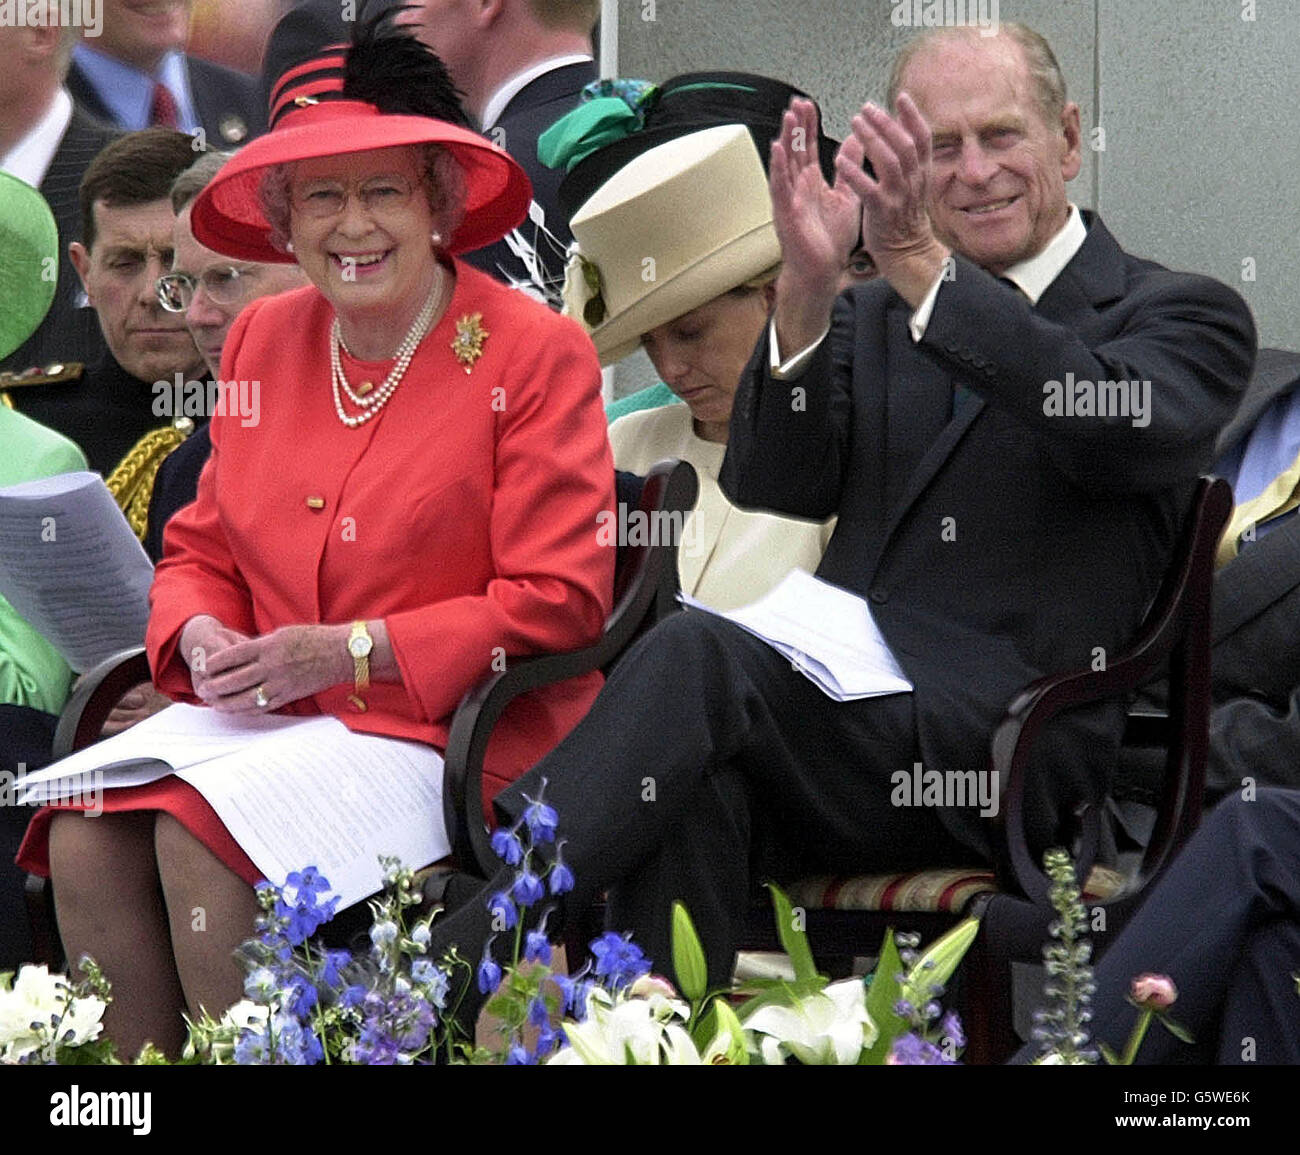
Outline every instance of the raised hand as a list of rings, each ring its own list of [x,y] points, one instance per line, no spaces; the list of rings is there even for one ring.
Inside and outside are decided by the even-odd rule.
[[[864,244],[881,273],[912,306],[919,305],[940,273],[950,251],[935,237],[928,213],[927,201],[931,158],[931,133],[919,110],[907,93],[899,94],[897,119],[868,102],[853,119],[851,139],[871,162],[876,175],[875,180],[863,170],[860,158],[854,163],[843,147],[836,159],[837,183],[850,187],[863,203]]]
[[[769,182],[776,231],[782,250],[782,269],[777,286],[776,316],[779,342],[784,355],[792,354],[816,339],[827,324],[846,256],[854,248],[863,208],[857,191],[840,178],[828,186],[820,168],[817,145],[819,128],[816,108],[812,101],[795,97],[783,118],[780,137],[772,144]],[[862,164],[862,145],[852,136],[839,150],[845,164]]]

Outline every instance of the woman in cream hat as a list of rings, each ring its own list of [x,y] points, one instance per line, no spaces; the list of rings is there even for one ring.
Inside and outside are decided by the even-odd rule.
[[[761,597],[795,567],[816,570],[834,523],[814,523],[736,508],[718,486],[735,391],[770,314],[780,258],[766,176],[755,139],[768,136],[767,126],[754,126],[755,110],[736,106],[734,92],[778,83],[740,74],[710,74],[713,85],[664,86],[700,104],[708,100],[713,126],[671,135],[647,126],[572,162],[566,186],[581,176],[585,201],[570,220],[577,247],[566,291],[566,313],[584,320],[603,364],[610,364],[643,346],[666,386],[682,402],[627,414],[610,425],[616,467],[642,474],[657,460],[674,456],[691,462],[700,477],[700,494],[678,548],[682,590],[718,609],[732,609]],[[575,152],[573,122],[594,116],[585,105],[551,131],[572,138],[560,152]],[[591,192],[591,174],[612,151],[624,162]],[[792,90],[780,85],[781,92],[767,98],[774,127]],[[652,145],[626,159],[640,139]],[[725,123],[728,106],[737,123]]]

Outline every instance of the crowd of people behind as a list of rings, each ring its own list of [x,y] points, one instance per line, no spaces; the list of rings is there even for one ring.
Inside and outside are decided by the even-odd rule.
[[[247,723],[246,758],[259,765],[260,715],[329,716],[436,791],[452,712],[499,660],[590,645],[611,611],[614,555],[596,530],[658,459],[689,461],[701,484],[677,549],[681,590],[720,612],[755,602],[797,568],[861,597],[912,691],[837,703],[766,644],[715,613],[672,613],[635,644],[604,683],[592,673],[540,692],[504,722],[486,767],[485,820],[514,825],[545,781],[577,883],[549,927],[606,893],[609,919],[670,971],[670,902],[683,899],[701,928],[712,986],[728,982],[757,880],[991,862],[991,826],[973,806],[896,807],[893,774],[919,763],[947,774],[985,774],[991,733],[1016,692],[1042,674],[1086,666],[1130,640],[1169,565],[1198,476],[1213,471],[1233,483],[1236,506],[1216,572],[1209,801],[1223,801],[1101,964],[1097,1023],[1122,1032],[1126,981],[1140,969],[1173,973],[1207,1060],[1233,1061],[1249,1036],[1258,1061],[1300,1061],[1293,971],[1300,967],[1300,661],[1289,631],[1300,586],[1300,354],[1258,349],[1250,310],[1229,287],[1134,256],[1066,192],[1082,163],[1080,114],[1047,41],[1024,25],[929,31],[898,54],[885,107],[865,103],[842,144],[825,136],[815,100],[777,78],[733,71],[599,81],[590,46],[598,0],[504,0],[492,5],[369,3],[350,21],[332,0],[298,3],[273,30],[259,80],[185,54],[191,0],[138,8],[106,0],[102,38],[56,26],[1,28],[0,193],[0,281],[22,298],[0,326],[0,486],[87,468],[100,472],[156,567],[146,645],[152,678],[123,694],[104,729],[106,764],[115,736],[180,701]],[[22,872],[50,875],[67,956],[92,953],[116,984],[107,1027],[124,1049],[180,1047],[183,1013],[231,1005],[243,989],[232,951],[252,925],[259,865],[200,791],[171,776],[106,793],[94,822],[72,804],[1,809],[0,970],[27,957]],[[1124,701],[1073,713],[1045,738],[1026,813],[1032,846],[1070,845],[1080,804],[1105,805],[1121,752]],[[76,671],[0,597],[0,754],[6,769],[44,765]],[[443,874],[434,947],[487,958],[508,881]],[[1142,421],[1094,402],[1054,411],[1046,384],[1137,382],[1150,391]],[[663,383],[605,406],[599,369],[642,347]],[[1109,804],[1115,853],[1150,837],[1150,812]],[[428,863],[451,851],[441,817],[407,805],[391,821],[430,834]]]

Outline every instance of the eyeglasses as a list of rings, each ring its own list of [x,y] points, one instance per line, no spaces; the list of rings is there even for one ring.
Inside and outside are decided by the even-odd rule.
[[[249,291],[253,280],[252,271],[231,266],[215,266],[205,270],[198,279],[186,273],[175,272],[163,275],[156,282],[157,295],[162,308],[173,313],[186,312],[200,284],[210,299],[217,304],[230,305],[239,302]]]
[[[380,216],[401,210],[409,203],[414,192],[414,185],[400,174],[369,178],[353,191],[339,182],[325,181],[309,182],[293,190],[292,205],[295,211],[315,219],[325,219],[344,212],[349,195],[354,191],[369,214]]]

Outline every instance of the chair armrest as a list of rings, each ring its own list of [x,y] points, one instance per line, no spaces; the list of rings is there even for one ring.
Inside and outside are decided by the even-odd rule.
[[[113,708],[127,690],[140,683],[152,681],[145,650],[141,646],[111,656],[80,677],[60,716],[53,744],[53,756],[57,759],[91,744],[99,739],[103,726]]]
[[[1050,884],[1028,849],[1024,826],[1024,799],[1032,746],[1048,724],[1063,711],[1128,694],[1148,682],[1167,660],[1171,663],[1170,717],[1162,721],[1154,711],[1140,710],[1129,716],[1128,729],[1164,745],[1159,728],[1169,735],[1161,803],[1156,828],[1139,871],[1138,889],[1160,872],[1199,819],[1208,743],[1210,618],[1214,549],[1232,508],[1231,488],[1223,480],[1201,479],[1168,573],[1133,645],[1104,669],[1073,672],[1037,679],[1015,697],[992,739],[991,764],[1006,786],[996,823],[995,866],[1000,887],[1019,891],[1034,901],[1046,901]],[[1091,868],[1100,831],[1100,809],[1089,804],[1084,813],[1084,847],[1075,866],[1082,879]]]
[[[525,693],[602,668],[608,649],[602,642],[579,651],[521,659],[478,685],[463,698],[453,718],[445,753],[443,797],[444,815],[454,854],[462,871],[488,876],[493,859],[489,835],[482,822],[483,797],[482,786],[483,765],[493,729],[510,702]]]
[[[470,690],[459,704],[451,725],[445,755],[443,796],[444,820],[461,870],[490,875],[494,858],[483,819],[482,772],[492,730],[510,702],[522,694],[592,671],[609,668],[644,629],[676,610],[677,574],[675,541],[635,547],[619,545],[622,580],[615,579],[620,594],[597,643],[573,652],[518,659]],[[681,513],[683,519],[693,507],[698,493],[698,479],[690,464],[672,458],[655,464],[644,479],[638,509]]]

